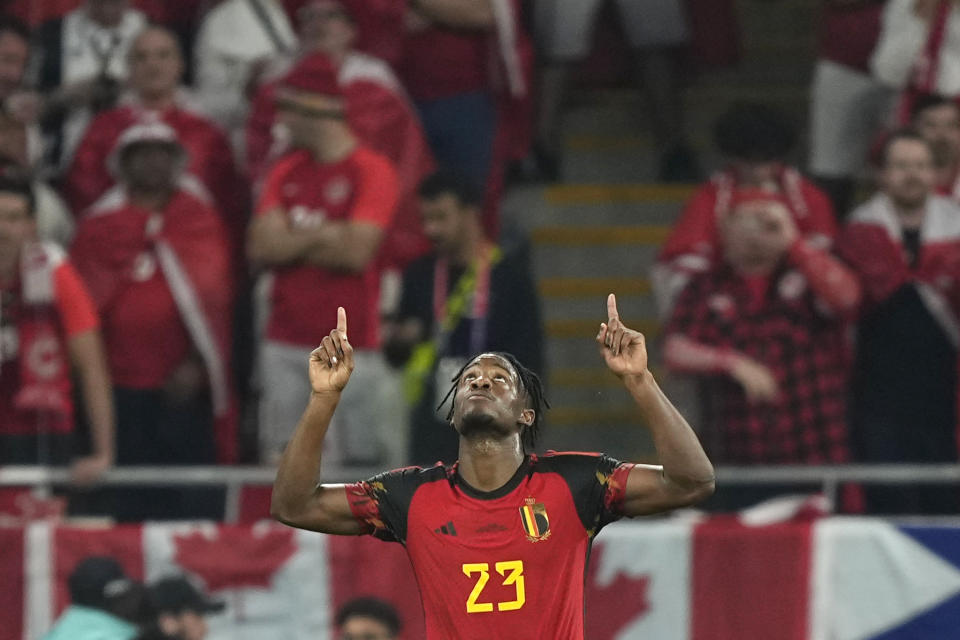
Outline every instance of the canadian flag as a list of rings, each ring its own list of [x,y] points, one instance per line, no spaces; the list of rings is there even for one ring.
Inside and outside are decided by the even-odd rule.
[[[321,639],[329,636],[331,606],[327,537],[266,523],[242,526],[219,526],[211,524],[154,524],[100,528],[58,527],[45,523],[32,525],[15,536],[16,530],[6,531],[13,540],[19,540],[23,565],[22,602],[12,603],[14,590],[3,589],[0,602],[12,601],[0,611],[0,639],[38,639],[67,605],[66,578],[81,559],[90,555],[112,555],[118,559],[132,577],[149,581],[172,574],[185,574],[197,580],[212,596],[229,604],[223,613],[209,618],[211,640],[260,640],[264,638]],[[16,567],[16,544],[12,543],[0,551],[5,567]],[[5,630],[21,630],[7,636]]]
[[[818,518],[769,523],[730,516],[707,519],[670,519],[612,525],[602,532],[593,548],[586,586],[587,640],[754,640],[947,640],[960,636],[960,525],[902,525],[870,518]],[[116,556],[131,576],[149,581],[172,573],[187,573],[228,606],[223,613],[210,618],[210,640],[331,639],[332,613],[342,602],[359,595],[377,595],[395,604],[403,616],[405,640],[424,638],[418,589],[402,546],[368,538],[332,537],[289,529],[272,523],[238,526],[203,524],[153,524],[107,528],[77,528],[37,522],[24,528],[0,528],[0,640],[38,640],[68,603],[65,580],[79,560],[94,553]]]

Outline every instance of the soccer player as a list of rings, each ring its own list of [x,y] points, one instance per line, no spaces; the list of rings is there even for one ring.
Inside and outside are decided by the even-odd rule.
[[[655,513],[695,503],[714,492],[713,468],[691,427],[659,389],[648,368],[644,336],[621,323],[613,294],[607,299],[608,322],[601,324],[596,340],[609,369],[621,378],[652,434],[662,466],[623,463],[599,454],[531,454],[546,404],[538,378],[507,353],[485,353],[473,358],[455,378],[448,419],[459,434],[459,461],[452,466],[412,467],[381,474],[367,481],[348,485],[317,485],[324,436],[353,367],[353,351],[347,337],[346,311],[339,307],[337,327],[310,356],[311,399],[284,456],[275,482],[271,512],[276,519],[295,527],[341,535],[369,534],[405,545],[421,590],[428,639],[583,639],[583,587],[586,561],[593,538],[604,525],[621,517]]]

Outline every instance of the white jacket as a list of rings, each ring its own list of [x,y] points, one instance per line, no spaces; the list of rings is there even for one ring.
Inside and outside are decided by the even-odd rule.
[[[285,50],[294,50],[297,41],[287,16],[278,0],[226,0],[210,11],[204,19],[198,34],[196,48],[196,91],[203,111],[229,132],[243,127],[248,106],[244,93],[255,63],[271,58]],[[251,2],[257,2],[272,25],[281,45],[276,44],[252,7]]]
[[[913,72],[922,55],[928,39],[930,24],[916,16],[913,9],[916,0],[889,0],[884,10],[880,38],[870,62],[872,72],[881,83],[895,89],[903,89],[911,85]],[[937,63],[938,67],[933,91],[948,96],[960,96],[960,7],[954,7],[949,16],[944,40]]]

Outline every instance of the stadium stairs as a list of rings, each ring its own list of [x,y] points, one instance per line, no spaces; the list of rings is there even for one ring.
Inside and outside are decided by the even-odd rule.
[[[639,460],[651,458],[653,449],[644,429],[640,429],[630,399],[614,376],[607,372],[592,340],[604,316],[604,296],[616,291],[623,320],[648,335],[653,369],[687,415],[696,416],[697,405],[690,384],[664,375],[659,356],[659,326],[648,276],[659,246],[694,186],[655,184],[657,154],[651,134],[644,127],[640,94],[632,89],[579,90],[565,111],[562,180],[559,184],[514,189],[504,206],[505,223],[528,233],[532,248],[532,263],[538,283],[546,329],[549,398],[552,404],[543,445],[558,450],[602,450]],[[685,93],[690,141],[706,171],[718,166],[719,160],[711,147],[710,132],[714,119],[734,100],[762,100],[784,109],[801,126],[806,120],[809,80],[814,60],[815,3],[799,0],[743,0],[739,4],[743,34],[743,61],[738,68],[700,76]]]

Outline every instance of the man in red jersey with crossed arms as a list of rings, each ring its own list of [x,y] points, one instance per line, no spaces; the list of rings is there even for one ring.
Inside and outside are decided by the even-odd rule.
[[[428,639],[583,639],[583,587],[587,555],[593,538],[604,525],[617,519],[655,513],[692,504],[709,496],[714,489],[713,468],[692,429],[662,392],[648,369],[644,336],[622,325],[612,293],[607,300],[609,322],[601,324],[596,339],[608,367],[624,382],[653,438],[662,466],[623,463],[600,454],[532,454],[545,403],[539,379],[508,353],[483,353],[469,362],[453,381],[448,419],[460,435],[459,460],[453,466],[411,467],[384,473],[366,481],[348,485],[317,485],[324,436],[354,366],[353,350],[347,338],[346,312],[340,307],[337,327],[311,355],[309,368],[312,391],[308,406],[284,454],[274,487],[272,515],[288,525],[331,534],[350,535],[368,534],[405,545],[421,590]]]

